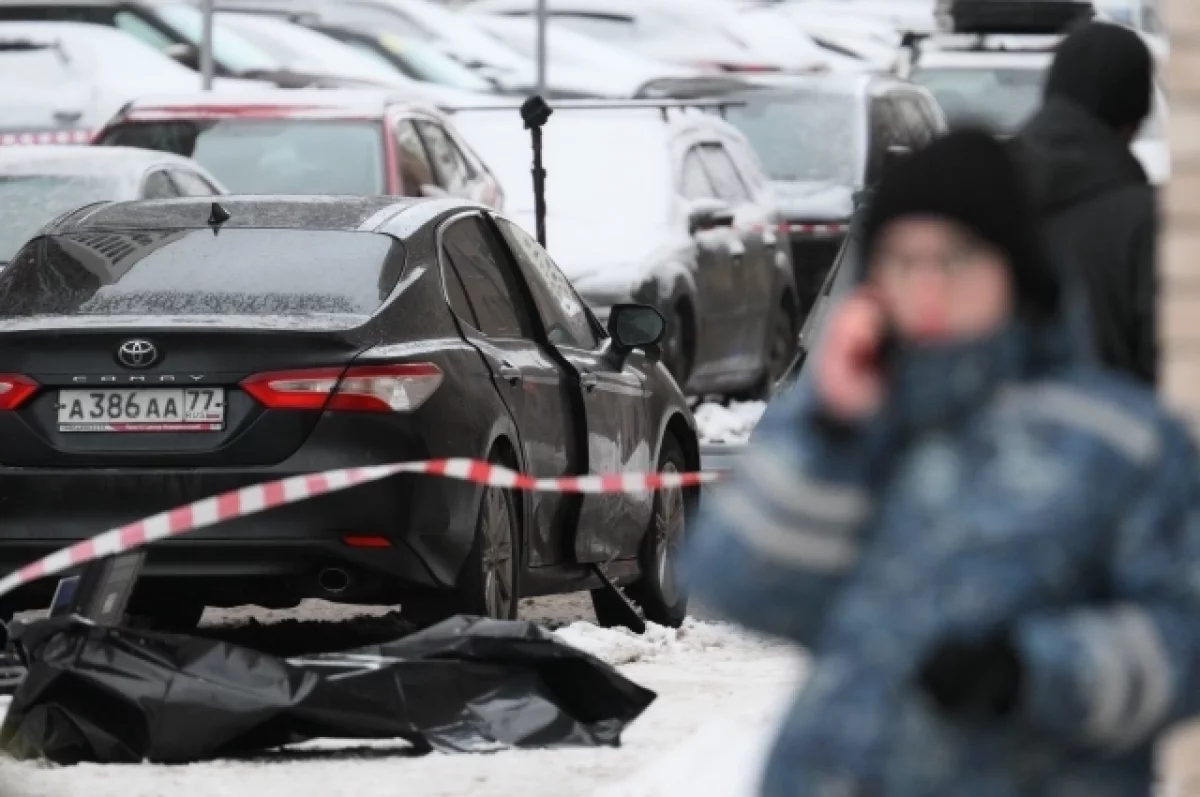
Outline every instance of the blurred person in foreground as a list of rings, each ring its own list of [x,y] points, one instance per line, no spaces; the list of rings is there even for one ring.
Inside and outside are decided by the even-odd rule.
[[[1094,351],[1104,364],[1131,374],[1153,386],[1157,377],[1157,347],[1155,254],[1158,224],[1155,191],[1131,147],[1152,110],[1154,86],[1153,56],[1137,32],[1114,24],[1094,21],[1071,34],[1061,43],[1047,78],[1044,105],[1016,137],[1013,149],[1023,163],[1055,262],[1065,269],[1065,276],[1086,299],[1083,306],[1091,326]]]
[[[813,362],[814,380],[776,399],[732,482],[718,487],[699,521],[686,564],[695,599],[722,616],[801,644],[812,652],[811,674],[785,721],[761,786],[770,797],[1146,797],[1152,780],[1151,744],[1162,728],[1200,706],[1200,540],[1196,456],[1184,427],[1168,416],[1147,387],[1078,356],[1062,319],[1060,284],[1040,253],[1033,214],[1016,166],[1002,144],[980,131],[952,134],[894,167],[873,196],[864,226],[864,281],[834,311]]]

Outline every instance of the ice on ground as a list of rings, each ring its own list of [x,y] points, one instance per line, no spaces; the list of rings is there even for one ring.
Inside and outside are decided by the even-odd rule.
[[[766,402],[757,401],[741,402],[733,401],[727,406],[712,402],[706,402],[698,406],[694,412],[701,443],[742,443],[747,441],[767,408]]]
[[[798,651],[781,642],[756,636],[728,624],[690,619],[678,630],[654,626],[643,636],[578,621],[556,632],[560,638],[618,666],[626,676],[658,693],[658,698],[625,733],[621,748],[504,751],[486,755],[428,755],[414,758],[403,743],[325,740],[251,758],[171,767],[154,765],[57,767],[0,759],[0,794],[4,797],[138,797],[285,794],[289,797],[377,796],[469,797],[751,797],[755,791],[765,747],[802,678],[806,664]]]

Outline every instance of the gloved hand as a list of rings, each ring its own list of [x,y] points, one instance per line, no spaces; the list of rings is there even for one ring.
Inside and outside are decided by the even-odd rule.
[[[1014,713],[1019,705],[1024,669],[1019,653],[1008,635],[1000,633],[979,641],[949,639],[938,644],[921,664],[917,676],[918,685],[946,715],[967,719],[1001,719]]]

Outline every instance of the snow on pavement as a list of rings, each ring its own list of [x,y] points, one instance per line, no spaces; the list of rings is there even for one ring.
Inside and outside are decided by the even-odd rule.
[[[804,672],[804,659],[795,649],[773,640],[759,638],[722,623],[689,619],[680,630],[653,627],[643,636],[577,621],[557,632],[563,639],[618,666],[626,676],[658,693],[659,697],[627,731],[621,748],[506,751],[492,754],[408,756],[404,743],[322,741],[247,760],[230,760],[185,766],[93,766],[58,767],[0,759],[0,793],[5,797],[186,797],[194,795],[240,797],[263,794],[309,797],[408,795],[416,797],[658,797],[752,797],[765,746]]]
[[[766,403],[759,401],[740,402],[732,400],[727,407],[715,402],[706,402],[699,405],[694,412],[700,438],[702,443],[742,443],[747,441],[766,409]]]

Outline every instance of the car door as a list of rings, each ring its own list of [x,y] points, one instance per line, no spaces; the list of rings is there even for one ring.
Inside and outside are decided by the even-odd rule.
[[[745,311],[737,286],[739,270],[734,261],[735,256],[744,257],[744,248],[735,230],[720,227],[709,230],[692,231],[690,235],[695,245],[696,257],[695,279],[697,292],[695,356],[693,364],[693,376],[702,378],[731,369],[738,352],[738,328]],[[682,154],[678,192],[688,202],[718,198],[698,146],[691,146]]]
[[[575,475],[580,461],[572,377],[545,344],[537,341],[535,314],[504,246],[490,224],[480,214],[471,212],[451,220],[439,232],[443,279],[451,305],[465,338],[477,349],[491,370],[493,381],[516,424],[525,471],[539,479]],[[526,529],[526,561],[533,566],[556,563],[562,559],[566,531],[573,527],[577,505],[566,496],[552,493],[530,493],[529,498],[533,528]]]
[[[637,353],[618,359],[610,350],[610,340],[600,335],[581,298],[544,249],[531,236],[511,221],[498,217],[494,219],[531,292],[546,339],[574,368],[578,398],[584,409],[587,439],[585,471],[592,474],[643,473],[651,470],[652,448],[650,440],[653,431],[647,417],[649,412],[645,356]],[[574,557],[578,562],[604,562],[635,557],[641,540],[650,523],[654,495],[646,493],[583,496],[574,541]]]
[[[750,190],[744,182],[724,145],[718,141],[700,144],[700,153],[718,197],[731,205],[735,212],[735,248],[731,250],[731,260],[735,270],[734,283],[735,294],[727,298],[738,305],[740,318],[736,326],[737,341],[733,369],[739,371],[754,371],[761,367],[767,328],[772,309],[770,301],[773,283],[773,246],[769,252],[762,237],[768,218],[751,198]]]

